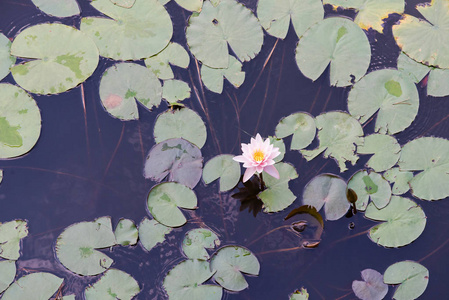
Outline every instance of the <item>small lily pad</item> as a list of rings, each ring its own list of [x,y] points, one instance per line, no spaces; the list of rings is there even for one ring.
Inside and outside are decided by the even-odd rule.
[[[240,164],[233,160],[234,155],[218,155],[213,158],[206,163],[203,170],[203,179],[205,184],[209,184],[219,178],[219,191],[224,192],[230,190],[235,187],[238,183],[240,179],[241,173]]]
[[[120,270],[114,269],[110,269],[96,282],[86,288],[85,292],[85,296],[86,300],[94,300],[101,299],[108,300],[106,299],[113,300],[117,299],[124,300],[130,300],[141,291],[137,281],[132,277],[128,274]]]
[[[413,177],[413,172],[403,171],[405,172],[402,171],[398,168],[392,168],[384,173],[384,178],[388,180],[390,183],[394,183],[393,187],[392,188],[392,193],[395,195],[400,195],[406,193],[410,188],[409,183],[410,181]]]
[[[0,80],[1,80],[9,74],[10,70],[11,67],[15,64],[16,60],[16,58],[10,54],[11,42],[6,36],[1,33],[0,34]]]
[[[135,4],[136,0],[110,0],[112,3],[118,6],[125,8],[130,8]]]
[[[293,136],[290,148],[292,150],[299,150],[305,148],[310,145],[315,137],[316,132],[316,128],[315,121],[313,117],[307,113],[299,112],[301,113],[295,113],[281,119],[276,127],[275,131],[278,138],[283,138],[293,134]]]
[[[297,290],[292,294],[290,295],[289,300],[307,300],[309,299],[309,295],[306,289],[305,288],[301,288],[301,290]]]
[[[389,266],[385,272],[383,277],[386,284],[399,284],[393,296],[393,299],[400,300],[409,300],[418,298],[423,294],[427,287],[429,280],[429,271],[422,265],[413,261],[401,261]]]
[[[120,219],[114,232],[117,243],[123,246],[134,245],[137,243],[138,235],[138,231],[136,226],[132,220],[121,218],[123,219]]]
[[[172,228],[159,223],[155,219],[149,220],[146,216],[141,222],[139,226],[139,238],[142,245],[147,251],[149,251],[156,246],[156,245],[165,241],[165,235],[169,234],[172,230]]]
[[[4,261],[0,261],[0,294],[7,288],[8,288],[13,281],[14,281],[16,273],[16,268],[15,261],[9,260],[2,260]]]
[[[0,257],[11,260],[17,260],[20,256],[20,241],[28,235],[28,231],[27,222],[23,220],[16,220],[4,223],[0,223]]]
[[[356,207],[358,211],[359,210],[364,211],[368,204],[369,198],[373,202],[376,207],[380,209],[386,206],[389,202],[391,198],[391,189],[390,185],[381,175],[374,172],[369,173],[365,170],[361,170],[354,174],[351,178],[348,183],[348,189],[352,189],[357,195]]]
[[[169,64],[174,65],[185,69],[189,66],[190,58],[188,52],[179,44],[171,42],[164,50],[157,54],[144,60],[147,67],[160,79],[165,80],[174,78],[174,74]]]
[[[169,79],[171,80],[165,80],[164,83],[163,87],[162,98],[166,100],[171,105],[177,104],[178,102],[191,97],[191,90],[189,86],[186,82],[179,80]]]
[[[45,13],[49,15],[62,18],[76,15],[80,14],[80,10],[78,4],[75,0],[32,0],[35,6]]]
[[[372,269],[366,269],[361,272],[361,276],[363,281],[354,280],[352,284],[352,288],[355,294],[359,299],[366,300],[381,300],[385,297],[388,292],[388,285],[384,283],[383,279],[383,275],[377,271]]]
[[[364,144],[357,147],[357,154],[374,154],[368,161],[366,164],[367,167],[371,168],[377,172],[381,172],[389,169],[395,165],[399,159],[401,150],[401,147],[397,141],[394,137],[388,135],[378,134],[373,134],[365,137]]]
[[[49,299],[55,294],[62,283],[63,279],[56,276],[52,274],[43,272],[37,272],[24,276],[20,278],[16,281],[5,291],[1,300],[33,299]]]
[[[245,79],[245,72],[242,71],[242,65],[237,59],[232,56],[229,56],[229,64],[226,68],[218,69],[209,67],[203,64],[201,67],[201,78],[206,88],[215,93],[221,94],[223,90],[224,78],[226,78],[233,86],[237,88],[241,86]]]
[[[216,234],[208,229],[202,228],[198,228],[188,231],[184,238],[182,245],[182,249],[185,255],[190,259],[198,259],[207,260],[209,259],[209,255],[206,249],[212,249],[220,245],[220,241]]]

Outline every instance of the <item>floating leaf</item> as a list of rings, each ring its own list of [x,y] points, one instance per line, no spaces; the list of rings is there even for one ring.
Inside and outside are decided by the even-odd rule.
[[[181,101],[185,99],[190,98],[191,92],[191,90],[188,84],[184,81],[171,79],[172,80],[168,80],[164,81],[162,97],[168,102],[172,105],[177,104],[178,101]]]
[[[400,284],[393,295],[393,299],[402,300],[409,300],[418,298],[423,294],[427,287],[429,279],[429,271],[422,265],[413,261],[400,261],[388,267],[384,274],[384,282],[388,284]]]
[[[137,243],[138,235],[138,231],[136,227],[136,226],[132,220],[122,218],[118,223],[114,233],[117,243],[123,246],[134,245]]]
[[[101,56],[108,57],[117,60],[135,60],[147,58],[158,53],[166,47],[172,37],[173,29],[172,23],[169,15],[163,6],[156,0],[136,1],[134,5],[130,8],[125,8],[115,5],[109,0],[94,0],[91,5],[102,13],[111,18],[109,19],[98,17],[86,17],[81,20],[81,30],[91,37],[95,42],[100,52]]]
[[[27,222],[23,220],[16,220],[4,223],[0,223],[0,257],[11,260],[17,260],[20,256],[20,240],[27,236],[28,234]]]
[[[389,170],[384,173],[384,178],[388,180],[390,183],[394,183],[394,184],[392,188],[392,193],[396,195],[400,195],[406,193],[410,188],[409,183],[412,178],[413,178],[413,172],[406,172],[408,171],[403,172],[398,168],[394,168]]]
[[[424,229],[426,224],[426,217],[421,207],[411,200],[410,199],[397,196],[392,196],[390,203],[386,207],[379,209],[372,203],[369,204],[365,212],[365,217],[378,221],[384,221],[383,223],[376,225],[369,230],[369,236],[372,241],[385,247],[399,247],[404,246],[412,242],[420,236]]]
[[[98,54],[98,50],[93,41],[83,33],[72,27],[61,24],[53,23],[55,24],[41,24],[30,27],[22,31],[14,40],[11,46],[11,54],[22,58],[33,59],[30,61],[26,61],[11,68],[14,79],[21,87],[33,93],[42,94],[55,94],[64,92],[74,87],[83,82],[92,75],[98,64],[99,59]]]
[[[198,228],[188,231],[184,238],[182,245],[182,250],[186,256],[190,259],[198,259],[207,260],[209,259],[209,255],[206,249],[212,249],[220,245],[220,241],[216,234],[208,229],[202,228]]]
[[[120,270],[114,269],[109,269],[99,280],[93,284],[87,287],[85,291],[85,296],[86,300],[109,299],[113,300],[117,299],[124,300],[129,300],[131,299],[140,292],[140,289],[137,281],[132,277],[128,274]]]
[[[242,71],[242,64],[236,59],[232,56],[229,56],[229,64],[227,68],[219,69],[211,68],[203,64],[201,67],[201,78],[204,84],[210,91],[221,94],[223,90],[224,78],[226,78],[233,86],[237,88],[241,86],[245,79],[245,72]]]
[[[257,19],[249,9],[234,0],[222,0],[215,6],[208,1],[204,2],[202,10],[199,14],[192,14],[189,20],[189,24],[186,30],[186,37],[190,50],[195,57],[204,64],[212,68],[226,68],[230,65],[229,60],[228,44],[240,61],[248,61],[253,58],[260,52],[263,41],[263,32]]]
[[[449,81],[449,69],[440,69],[436,68],[432,70],[431,70],[429,74],[427,85],[427,93],[429,96],[438,97],[444,97],[448,95],[449,95],[449,85],[447,84]]]
[[[75,0],[32,0],[35,6],[45,13],[49,15],[62,18],[76,15],[80,14],[80,10],[78,4]]]
[[[183,139],[168,139],[154,146],[150,151],[145,162],[144,173],[145,178],[149,178],[157,182],[161,181],[168,176],[168,181],[173,181],[181,183],[191,188],[194,188],[201,178],[202,170],[202,165],[203,159],[201,155],[201,151],[193,144]]]
[[[209,184],[219,178],[219,191],[224,192],[233,189],[238,183],[240,179],[241,173],[240,164],[233,160],[234,155],[218,155],[213,158],[206,163],[203,170],[203,179],[205,184]]]
[[[369,198],[373,202],[376,207],[380,209],[386,206],[389,202],[391,198],[391,188],[389,183],[380,175],[374,172],[369,173],[365,170],[361,170],[354,174],[351,178],[348,183],[348,189],[352,189],[357,195],[357,199],[356,206],[357,210],[364,211],[368,204]]]
[[[361,272],[361,276],[363,281],[354,280],[352,284],[352,288],[355,294],[359,299],[366,300],[381,300],[385,297],[388,292],[388,285],[383,282],[383,276],[378,271],[371,269],[366,269]]]
[[[395,165],[399,159],[400,155],[401,147],[397,141],[394,137],[388,135],[378,134],[371,134],[373,135],[366,136],[364,140],[364,144],[357,147],[357,154],[374,154],[369,160],[366,164],[367,167],[371,168],[377,172],[385,171],[385,170],[389,169]]]
[[[309,295],[306,289],[305,288],[301,288],[301,291],[297,290],[292,294],[290,295],[289,300],[307,300],[309,299]]]
[[[163,283],[164,288],[168,295],[170,300],[183,300],[187,299],[204,300],[220,300],[222,297],[222,288],[216,285],[202,284],[209,279],[214,273],[210,271],[208,262],[201,260],[185,260],[174,267],[166,276]]]
[[[156,246],[156,245],[165,241],[165,235],[169,234],[172,230],[172,228],[161,224],[155,220],[149,220],[146,216],[141,222],[139,226],[139,238],[143,247],[149,251]]]
[[[114,261],[102,252],[95,250],[114,246],[116,243],[115,236],[112,230],[112,226],[110,217],[102,217],[90,222],[82,222],[74,224],[68,227],[61,233],[56,242],[56,254],[58,259],[66,268],[75,273],[82,275],[97,275],[107,270]]]
[[[135,4],[136,0],[110,0],[112,3],[118,6],[125,8],[130,8]]]
[[[177,138],[183,138],[198,146],[200,149],[204,146],[207,137],[207,133],[205,125],[200,116],[192,110],[188,108],[182,108],[178,110],[169,110],[159,115],[154,126],[154,138],[157,144],[168,139]]]
[[[61,285],[64,280],[52,274],[43,272],[37,272],[22,277],[16,281],[5,291],[1,300],[33,299],[48,299],[52,297],[56,292]]]
[[[16,60],[16,58],[10,54],[11,43],[9,39],[4,35],[0,32],[0,80],[1,80],[9,74],[10,70],[11,67],[15,64]]]
[[[417,83],[421,81],[429,72],[430,68],[426,65],[419,63],[412,59],[403,52],[402,51],[399,55],[397,63],[397,68],[403,75],[408,77],[409,78],[415,83]]]
[[[272,144],[275,149],[275,147],[279,148],[279,150],[280,154],[276,157],[273,160],[277,163],[283,160],[286,150],[285,145],[282,139],[276,137],[270,136],[267,137],[270,139],[270,144]]]
[[[187,187],[181,184],[173,182],[167,182],[156,185],[152,188],[149,194],[147,203],[149,211],[156,221],[166,226],[173,227],[178,227],[184,225],[187,221],[180,209],[178,207],[186,209],[196,209],[197,205],[197,198],[194,192]]]
[[[384,134],[395,134],[407,128],[413,121],[418,113],[419,101],[419,97],[417,89],[414,83],[406,77],[403,77],[399,71],[391,69],[384,69],[371,72],[354,85],[348,96],[348,109],[349,113],[359,120],[361,124],[366,123],[377,111],[377,117],[375,127],[375,131]]]
[[[2,260],[4,261],[0,261],[0,294],[7,288],[8,288],[10,284],[14,281],[16,273],[16,268],[15,261],[9,260]]]
[[[223,287],[228,290],[235,291],[240,291],[245,289],[249,286],[242,273],[253,275],[259,275],[260,265],[256,257],[250,250],[239,246],[227,246],[218,250],[212,257],[210,266],[211,270],[216,271],[214,275],[214,280]]]
[[[178,5],[187,10],[190,11],[200,12],[202,8],[203,4],[203,0],[175,0]]]
[[[75,295],[71,294],[73,295],[67,295],[62,297],[61,300],[76,300]]]
[[[347,170],[345,163],[346,161],[350,161],[354,165],[358,159],[358,156],[354,153],[357,146],[363,144],[363,130],[359,122],[348,114],[341,112],[336,111],[324,113],[316,117],[316,125],[318,129],[318,138],[320,142],[319,147],[313,150],[300,150],[301,154],[309,161],[313,159],[324,151],[324,157],[333,157],[338,164],[341,172]]]
[[[180,45],[176,43],[171,42],[164,50],[157,54],[144,60],[147,67],[160,79],[165,80],[174,78],[174,74],[169,64],[174,65],[185,69],[189,66],[190,58],[188,52]]]
[[[283,138],[293,134],[293,136],[290,148],[292,150],[299,150],[305,148],[310,145],[315,137],[316,132],[316,128],[315,121],[313,117],[307,113],[295,113],[281,119],[276,127],[275,131],[278,138]]]
[[[339,17],[331,17],[317,23],[304,33],[297,46],[296,51],[296,61],[299,68],[304,75],[314,81],[323,73],[330,63],[330,85],[340,87],[347,86],[359,80],[366,72],[370,63],[371,53],[369,42],[363,30],[350,20]]]

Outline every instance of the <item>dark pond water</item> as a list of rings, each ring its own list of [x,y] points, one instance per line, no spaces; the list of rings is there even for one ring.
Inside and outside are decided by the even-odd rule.
[[[99,278],[75,276],[57,261],[53,250],[56,239],[65,227],[80,221],[90,221],[101,216],[111,216],[114,226],[122,216],[138,223],[146,215],[146,195],[155,183],[142,177],[144,157],[155,143],[152,132],[156,116],[167,109],[165,103],[152,112],[139,108],[140,121],[123,122],[109,116],[101,105],[98,93],[99,79],[104,70],[113,64],[112,60],[102,58],[96,71],[83,85],[63,94],[51,96],[33,96],[41,110],[43,127],[39,141],[31,152],[20,158],[0,162],[0,169],[4,169],[4,179],[0,187],[0,222],[19,218],[29,220],[30,235],[23,240],[22,255],[18,262],[19,277],[32,270],[49,271],[65,279],[64,294],[74,293],[81,298],[85,286]],[[289,151],[283,161],[293,163],[300,177],[290,183],[290,188],[298,198],[286,211],[274,214],[254,213],[231,196],[235,191],[218,195],[216,182],[206,187],[202,182],[195,188],[199,201],[199,208],[189,214],[188,224],[173,231],[166,242],[147,253],[138,245],[134,247],[115,247],[108,253],[115,261],[113,266],[130,274],[137,279],[142,289],[136,299],[166,299],[161,283],[167,271],[183,259],[180,247],[185,232],[204,223],[219,234],[222,245],[237,244],[247,247],[256,254],[261,264],[259,277],[248,277],[249,289],[236,293],[225,293],[224,299],[287,299],[290,293],[303,286],[308,289],[311,299],[356,299],[350,288],[353,280],[360,280],[360,271],[371,267],[382,273],[394,262],[405,260],[419,261],[430,270],[430,282],[421,299],[442,299],[448,282],[449,256],[449,201],[428,202],[417,200],[429,218],[424,232],[413,244],[397,249],[386,249],[373,243],[363,232],[376,223],[364,218],[363,214],[326,223],[321,243],[317,248],[288,250],[301,245],[301,239],[283,228],[258,239],[272,229],[286,224],[283,220],[290,210],[301,205],[301,194],[306,183],[316,175],[326,172],[340,174],[335,161],[319,157],[307,163],[297,151]],[[330,88],[327,71],[315,83],[304,77],[295,65],[294,54],[297,38],[292,28],[284,41],[266,35],[262,52],[252,61],[244,65],[247,80],[239,89],[234,89],[227,81],[222,95],[204,91],[209,115],[208,119],[194,94],[185,104],[200,114],[208,127],[208,140],[202,151],[205,161],[220,153],[240,154],[240,142],[248,142],[250,137],[258,132],[263,136],[273,135],[275,126],[281,118],[297,111],[307,111],[315,116],[324,111],[345,110],[348,88]],[[436,136],[449,138],[449,99],[426,97],[425,86],[419,85],[420,109],[414,124],[396,137],[401,144],[420,136]],[[60,20],[44,15],[28,0],[0,0],[0,32],[12,39],[28,25],[55,21],[79,27],[80,16]],[[391,16],[383,34],[372,31],[367,32],[373,52],[370,70],[395,66],[399,50],[392,37],[391,26],[399,17]],[[174,24],[174,41],[186,46],[184,31],[188,14],[172,1],[167,7]],[[202,96],[193,59],[188,70],[176,68],[176,77],[196,86]],[[341,175],[346,180],[364,165],[369,157],[362,157],[357,164]],[[86,0],[79,0],[83,16],[99,15]],[[419,1],[407,1],[406,13],[419,15],[414,6]],[[255,12],[256,0],[242,1]],[[373,133],[373,122],[364,127],[365,133]],[[355,229],[347,228],[350,221],[355,223]],[[14,82],[10,74],[3,82]],[[387,297],[391,298],[394,290],[391,286]],[[257,210],[257,203],[251,203],[250,208]],[[337,13],[326,7],[328,15]],[[353,16],[353,12],[348,11],[341,14]],[[272,56],[262,68],[272,50]],[[215,131],[216,144],[211,130]],[[291,138],[286,138],[288,148]],[[238,114],[234,105],[240,107]]]

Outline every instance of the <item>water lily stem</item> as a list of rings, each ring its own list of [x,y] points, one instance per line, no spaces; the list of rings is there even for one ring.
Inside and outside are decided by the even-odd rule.
[[[261,172],[259,175],[260,183],[260,187],[261,191],[265,190],[266,188],[265,181],[264,183],[263,177]]]

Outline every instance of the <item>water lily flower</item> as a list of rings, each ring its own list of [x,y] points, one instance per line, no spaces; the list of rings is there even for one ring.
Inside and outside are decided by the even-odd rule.
[[[279,173],[274,166],[275,162],[273,159],[281,154],[278,147],[273,147],[268,137],[264,142],[261,137],[258,133],[255,139],[251,138],[250,144],[241,144],[243,154],[235,157],[233,159],[238,162],[244,163],[243,166],[247,168],[243,177],[243,182],[245,182],[250,178],[257,172],[260,174],[264,171],[275,178],[279,179]]]

